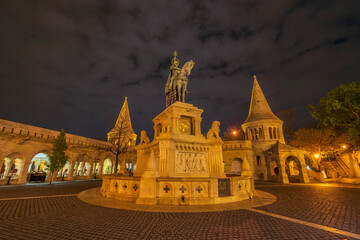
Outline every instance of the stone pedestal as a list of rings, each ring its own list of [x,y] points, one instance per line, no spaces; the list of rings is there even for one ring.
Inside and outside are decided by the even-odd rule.
[[[156,205],[157,201],[156,200],[156,178],[159,177],[159,176],[156,164],[156,160],[154,155],[154,151],[152,150],[149,157],[146,170],[143,173],[140,182],[140,190],[139,197],[136,201],[137,204],[154,205]]]
[[[191,104],[180,102],[175,102],[162,112],[153,120],[155,135],[151,143],[144,133],[140,142],[136,147],[137,153],[137,168],[134,174],[134,178],[140,178],[138,196],[135,201],[138,204],[152,205],[159,204],[186,205],[200,205],[232,202],[247,199],[253,194],[253,181],[249,163],[244,171],[246,176],[231,178],[227,178],[224,172],[222,148],[223,143],[219,135],[219,122],[215,121],[206,138],[201,134],[201,115],[203,110],[199,109]],[[116,189],[129,177],[118,176],[104,182],[101,192],[104,196],[118,199],[129,199],[137,197],[132,193]],[[221,196],[218,195],[221,186]],[[128,198],[126,194],[131,194]]]

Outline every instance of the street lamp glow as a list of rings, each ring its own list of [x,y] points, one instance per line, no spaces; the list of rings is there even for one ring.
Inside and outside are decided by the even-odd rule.
[[[314,154],[315,158],[319,158],[319,154],[315,154],[315,156]]]
[[[237,131],[233,131],[233,133],[232,131],[233,135],[237,135]]]
[[[346,149],[347,146],[345,145],[343,145],[342,148]]]

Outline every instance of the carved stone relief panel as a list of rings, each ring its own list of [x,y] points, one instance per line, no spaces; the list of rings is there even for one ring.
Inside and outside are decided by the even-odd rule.
[[[207,157],[206,153],[192,152],[183,152],[177,151],[176,154],[175,165],[175,169],[176,173],[198,173],[207,172]]]

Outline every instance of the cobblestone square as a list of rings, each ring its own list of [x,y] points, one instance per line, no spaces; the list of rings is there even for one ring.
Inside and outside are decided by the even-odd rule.
[[[87,189],[101,186],[101,180],[58,182],[51,185],[47,184],[32,184],[17,186],[0,186],[0,239],[359,239],[360,229],[360,190],[358,186],[327,184],[292,184],[288,185],[260,182],[256,184],[257,189],[273,194],[278,198],[274,203],[253,209],[244,209],[231,211],[186,213],[158,212],[145,212],[107,208],[89,204],[77,199],[77,193]],[[328,227],[344,232],[348,235],[339,234],[325,228]],[[280,219],[278,215],[288,217],[291,221]],[[310,226],[306,224],[314,224],[321,227]]]

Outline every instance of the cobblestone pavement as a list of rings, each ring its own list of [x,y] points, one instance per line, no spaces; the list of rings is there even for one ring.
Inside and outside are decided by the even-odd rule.
[[[51,185],[0,187],[0,239],[352,239],[345,236],[326,231],[247,210],[240,210],[220,212],[194,213],[161,213],[141,212],[108,208],[91,205],[81,201],[74,195],[64,196],[30,198],[26,197],[74,194],[88,188],[98,187],[102,183],[98,181],[77,181]],[[331,215],[339,215],[338,221],[343,221],[342,227],[348,223],[355,224],[353,229],[358,229],[358,210],[359,189],[335,188],[292,185],[288,186],[266,185],[259,185],[259,189],[273,193],[278,197],[278,201],[268,206],[260,207],[259,209],[308,221],[311,210],[301,212],[301,206],[319,208],[324,210],[314,210],[313,212],[321,215],[328,214],[326,202],[338,202],[340,208]],[[353,211],[357,218],[347,220],[347,211]],[[316,205],[311,205],[310,202],[315,202],[325,200],[322,208]],[[343,204],[351,206],[342,210]],[[3,200],[10,197],[14,200]],[[292,206],[295,214],[291,212]],[[346,194],[347,196],[336,196]],[[345,216],[343,220],[339,218]],[[320,198],[317,194],[321,194]]]
[[[360,234],[360,190],[359,186],[350,188],[344,184],[339,187],[330,187],[325,184],[290,185],[286,185],[263,183],[258,183],[256,189],[268,192],[273,194],[277,197],[277,201],[272,204],[260,207],[258,209],[301,220],[331,227],[350,232],[356,233]]]

